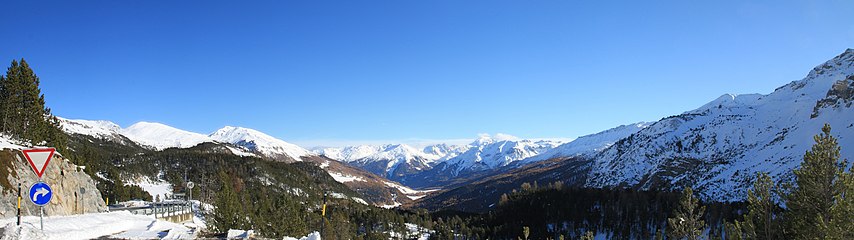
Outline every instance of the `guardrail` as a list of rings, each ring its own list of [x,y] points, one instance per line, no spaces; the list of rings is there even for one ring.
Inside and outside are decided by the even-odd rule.
[[[154,216],[155,218],[174,222],[180,222],[192,220],[193,214],[192,208],[189,202],[185,201],[175,201],[173,202],[162,202],[154,203],[144,206],[129,207],[119,206],[110,206],[110,211],[128,211],[133,214]]]

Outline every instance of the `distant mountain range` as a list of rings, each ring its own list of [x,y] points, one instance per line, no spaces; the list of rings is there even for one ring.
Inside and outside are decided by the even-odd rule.
[[[823,124],[830,123],[843,151],[843,157],[851,159],[854,152],[854,50],[849,49],[840,55],[816,67],[803,79],[789,83],[768,94],[724,95],[696,109],[656,121],[629,124],[581,137],[569,142],[519,139],[508,135],[481,136],[468,145],[440,144],[417,148],[404,144],[366,145],[308,150],[252,129],[237,127],[225,127],[207,135],[189,132],[157,123],[140,122],[124,129],[111,122],[62,119],[63,128],[69,133],[86,135],[117,142],[138,144],[154,150],[176,147],[185,148],[206,142],[222,143],[236,155],[257,156],[279,161],[312,161],[319,164],[338,180],[352,184],[368,182],[389,187],[384,203],[391,205],[405,204],[417,199],[416,205],[431,207],[457,207],[461,210],[486,209],[502,193],[517,187],[522,181],[559,182],[578,187],[626,187],[640,189],[678,189],[691,185],[703,198],[723,201],[744,199],[746,188],[758,171],[768,172],[778,181],[790,178],[792,170],[801,164],[803,154],[812,144],[812,136],[818,133]],[[424,193],[409,188],[444,190],[424,197]],[[396,198],[405,195],[410,198]]]

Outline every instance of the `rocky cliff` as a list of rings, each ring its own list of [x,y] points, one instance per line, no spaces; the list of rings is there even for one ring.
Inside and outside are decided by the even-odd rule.
[[[45,216],[65,215],[106,211],[107,207],[100,193],[96,188],[93,179],[85,173],[80,168],[58,154],[55,154],[46,168],[42,180],[52,188],[53,196],[50,203],[45,206]],[[32,203],[28,198],[29,187],[40,180],[32,170],[29,164],[19,149],[4,149],[0,150],[0,200],[0,217],[5,218],[15,217],[17,212],[16,208],[18,199],[18,186],[21,186],[21,201],[22,215],[39,215],[39,207]]]

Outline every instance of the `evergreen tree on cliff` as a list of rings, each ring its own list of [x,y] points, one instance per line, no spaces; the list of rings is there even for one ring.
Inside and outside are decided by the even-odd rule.
[[[67,144],[67,136],[61,131],[59,121],[56,117],[51,115],[51,110],[45,106],[45,97],[40,91],[40,80],[25,60],[21,58],[20,62],[13,60],[5,75],[0,77],[0,131],[30,142],[34,145],[45,145],[55,147],[61,151],[65,149]]]

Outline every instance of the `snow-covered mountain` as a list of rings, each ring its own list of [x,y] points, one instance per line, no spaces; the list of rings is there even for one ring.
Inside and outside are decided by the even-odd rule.
[[[743,199],[745,191],[757,171],[769,172],[776,181],[790,177],[792,170],[800,165],[804,154],[813,145],[813,136],[819,134],[823,124],[828,123],[832,126],[831,134],[838,138],[843,158],[854,159],[854,76],[854,49],[848,49],[844,53],[813,69],[804,79],[792,82],[767,95],[755,94],[738,95],[726,94],[713,101],[698,108],[679,115],[665,118],[616,143],[592,158],[591,172],[586,184],[591,187],[632,186],[643,188],[679,188],[690,185],[706,198],[721,200]]]
[[[286,157],[295,161],[300,161],[302,157],[312,155],[310,151],[298,146],[273,137],[256,130],[247,128],[226,126],[209,135],[210,138],[217,141],[229,143],[246,148],[252,151],[256,151],[265,156],[277,159]]]
[[[543,140],[522,140],[512,136],[501,134],[496,134],[496,136],[482,135],[476,140],[470,144],[468,150],[441,163],[441,169],[453,175],[458,175],[462,172],[471,171],[480,171],[494,169],[505,166],[517,161],[532,157],[551,149],[563,143],[559,141]]]
[[[442,175],[441,178],[454,177],[465,171],[481,171],[506,166],[513,162],[534,156],[560,144],[562,142],[542,140],[538,141],[530,140],[523,140],[513,136],[504,134],[497,134],[493,136],[482,134],[469,145],[459,145],[437,144],[418,149],[405,144],[369,145],[350,146],[341,148],[331,148],[317,149],[315,153],[358,167],[393,180],[408,183],[414,174],[422,174],[419,179],[428,178],[432,175]],[[442,168],[433,170],[437,166]]]
[[[105,140],[119,142],[124,142],[126,138],[121,133],[121,127],[113,122],[100,120],[87,120],[73,119],[59,118],[62,130],[70,134],[77,134],[86,135]]]
[[[302,157],[312,155],[310,151],[295,145],[273,137],[256,130],[247,128],[226,126],[209,135],[201,134],[175,128],[161,123],[141,122],[132,125],[126,128],[122,128],[118,125],[108,121],[75,120],[60,118],[61,124],[64,131],[70,134],[78,134],[91,136],[100,139],[122,143],[127,139],[137,144],[156,150],[162,150],[168,148],[189,148],[205,142],[216,142],[232,144],[228,148],[235,154],[243,156],[255,155],[252,152],[274,159],[300,161]]]
[[[204,142],[214,142],[211,138],[205,135],[191,132],[175,128],[161,123],[145,122],[139,122],[124,129],[120,129],[120,133],[138,144],[151,147],[157,150],[161,150],[172,147],[183,148],[187,148],[192,147]]]
[[[609,147],[618,141],[627,137],[649,126],[652,123],[644,122],[623,125],[597,133],[583,136],[537,155],[523,160],[522,163],[527,163],[562,157],[589,156],[597,153]]]
[[[436,155],[441,157],[435,161],[436,163],[443,162],[446,160],[453,158],[467,151],[471,146],[469,145],[451,145],[443,143],[439,144],[432,145],[425,147],[422,151],[427,154]]]
[[[431,169],[437,160],[441,159],[446,155],[431,154],[405,144],[388,144],[386,145],[367,145],[349,146],[341,148],[327,148],[316,150],[315,153],[320,154],[339,161],[345,162],[349,164],[366,170],[375,174],[395,180],[413,173]]]

